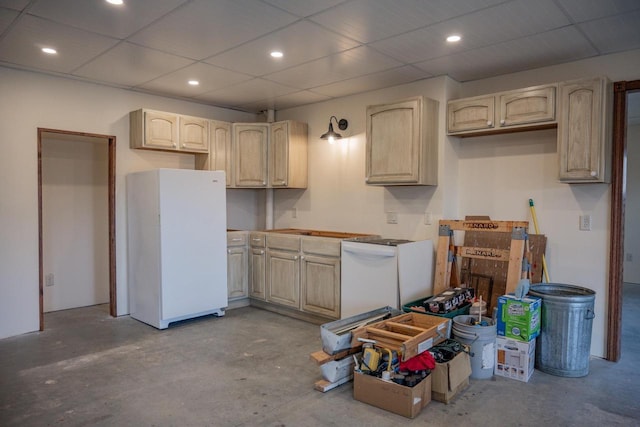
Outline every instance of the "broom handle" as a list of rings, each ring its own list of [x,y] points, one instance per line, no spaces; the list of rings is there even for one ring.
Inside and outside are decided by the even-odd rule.
[[[536,234],[540,234],[539,231],[536,213],[535,210],[534,203],[533,199],[529,199],[529,203],[535,230]],[[550,284],[550,280],[546,260],[546,258],[543,252],[542,257],[543,269],[545,276],[546,282]]]

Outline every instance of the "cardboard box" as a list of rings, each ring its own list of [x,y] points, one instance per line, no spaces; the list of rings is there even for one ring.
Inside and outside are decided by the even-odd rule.
[[[429,375],[414,387],[410,387],[404,386],[369,375],[358,372],[354,372],[354,378],[353,393],[354,399],[409,418],[415,418],[421,411],[431,400],[432,376]]]
[[[496,363],[494,371],[495,375],[514,379],[525,382],[528,382],[534,370],[535,354],[535,339],[528,342],[524,342],[503,337],[497,337],[496,342]]]
[[[461,352],[448,362],[444,363],[437,363],[435,369],[431,372],[432,382],[432,399],[441,402],[448,404],[455,396],[469,385],[469,379],[471,372],[470,357],[466,352]]]
[[[498,297],[497,324],[497,335],[525,342],[528,342],[540,335],[541,298],[528,296],[519,301],[513,294],[509,294]]]

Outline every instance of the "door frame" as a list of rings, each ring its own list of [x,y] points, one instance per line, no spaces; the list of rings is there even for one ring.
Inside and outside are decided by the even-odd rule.
[[[627,153],[626,128],[627,122],[626,114],[627,96],[629,92],[640,91],[640,80],[620,81],[614,83],[613,114],[611,181],[611,206],[610,215],[611,243],[609,261],[609,281],[608,285],[609,299],[609,312],[607,330],[607,344],[606,359],[615,362],[619,361],[621,354],[622,298],[624,250],[624,229],[626,189]]]
[[[108,238],[109,254],[109,311],[111,316],[116,317],[117,313],[116,284],[116,252],[115,243],[116,239],[115,220],[115,161],[116,137],[112,135],[107,135],[43,128],[37,128],[37,163],[38,185],[38,221],[39,267],[39,330],[44,331],[44,303],[43,299],[44,289],[43,254],[42,179],[42,142],[45,134],[54,134],[79,137],[87,137],[107,140],[108,144],[108,226],[109,234]]]

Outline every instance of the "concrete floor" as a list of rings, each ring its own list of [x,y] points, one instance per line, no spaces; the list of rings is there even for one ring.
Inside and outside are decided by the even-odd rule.
[[[167,330],[159,331],[129,317],[111,318],[105,305],[46,314],[46,331],[0,340],[0,426],[11,426],[363,426],[427,425],[434,426],[640,426],[640,356],[640,286],[628,285],[625,291],[625,325],[622,361],[616,364],[597,359],[591,361],[590,374],[583,378],[561,378],[536,371],[528,384],[495,376],[492,380],[472,380],[470,387],[449,405],[432,401],[415,420],[411,420],[353,400],[351,382],[326,393],[314,392],[313,383],[320,378],[319,368],[309,360],[309,354],[321,348],[318,326],[250,307],[228,311],[224,318],[202,318],[173,325]]]

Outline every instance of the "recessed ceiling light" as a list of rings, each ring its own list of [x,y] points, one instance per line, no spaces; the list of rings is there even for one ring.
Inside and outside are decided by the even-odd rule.
[[[52,54],[57,54],[57,50],[53,48],[47,47],[45,47],[41,49],[41,51],[47,54],[54,55]]]
[[[123,0],[105,0],[109,3],[115,5],[121,5],[123,4]]]
[[[280,51],[273,51],[269,54],[274,58],[281,58],[283,57],[283,53]]]
[[[461,36],[457,35],[451,35],[446,38],[447,42],[457,42],[461,40]]]
[[[189,79],[188,84],[193,86],[197,86],[199,85],[199,81],[197,80],[190,80]]]

